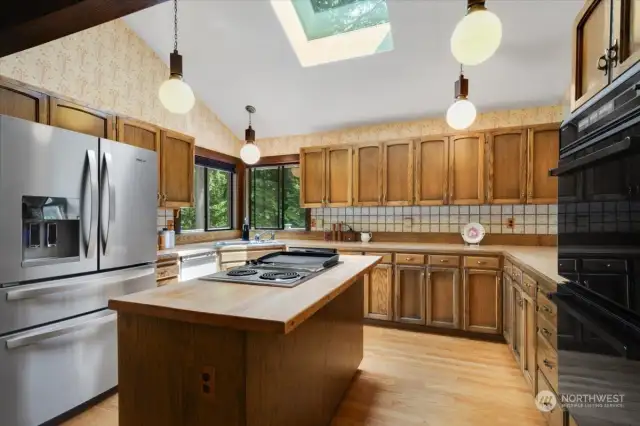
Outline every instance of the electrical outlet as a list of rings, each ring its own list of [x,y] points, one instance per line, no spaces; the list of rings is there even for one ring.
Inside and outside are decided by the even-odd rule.
[[[215,369],[211,366],[205,366],[201,369],[200,380],[200,385],[201,393],[204,397],[209,398],[214,398],[215,392]]]
[[[515,219],[512,217],[511,217],[506,220],[505,225],[508,228],[514,228],[515,223]]]

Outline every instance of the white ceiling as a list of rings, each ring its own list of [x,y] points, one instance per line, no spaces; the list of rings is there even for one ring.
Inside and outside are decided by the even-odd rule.
[[[458,65],[449,51],[449,37],[464,12],[466,0],[387,0],[395,48],[391,52],[306,68],[301,67],[268,0],[179,0],[179,51],[183,55],[185,78],[194,90],[241,140],[248,122],[244,106],[250,103],[258,109],[252,120],[258,138],[308,133],[361,125],[430,117],[443,117],[453,98],[453,83],[457,79]],[[503,25],[503,41],[497,53],[486,63],[464,70],[470,81],[470,98],[481,111],[553,104],[561,101],[570,83],[572,23],[584,1],[577,0],[487,0],[487,7],[501,18]],[[166,62],[173,47],[172,2],[167,2],[126,17],[126,21]]]

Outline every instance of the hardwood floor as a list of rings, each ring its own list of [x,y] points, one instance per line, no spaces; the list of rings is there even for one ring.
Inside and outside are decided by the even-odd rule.
[[[365,354],[360,370],[333,421],[331,426],[410,426],[414,425],[443,426],[485,425],[498,426],[545,426],[545,420],[535,407],[533,397],[505,344],[476,341],[460,338],[365,326]],[[116,394],[67,422],[63,426],[118,426],[118,400]]]

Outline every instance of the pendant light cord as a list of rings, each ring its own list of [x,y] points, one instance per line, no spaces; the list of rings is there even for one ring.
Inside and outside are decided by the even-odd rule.
[[[463,75],[463,65],[461,62],[460,67],[460,75]]]
[[[174,51],[178,51],[178,4],[177,0],[174,0]]]
[[[249,116],[249,127],[251,127],[252,121],[251,122],[252,114],[249,110],[248,112]]]

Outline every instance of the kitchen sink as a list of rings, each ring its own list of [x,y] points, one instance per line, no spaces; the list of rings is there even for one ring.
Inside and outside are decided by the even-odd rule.
[[[236,246],[244,245],[259,246],[278,245],[283,244],[277,240],[257,241],[253,240],[249,241],[234,240],[232,241],[222,241],[214,243],[214,247],[219,248],[217,247]]]

